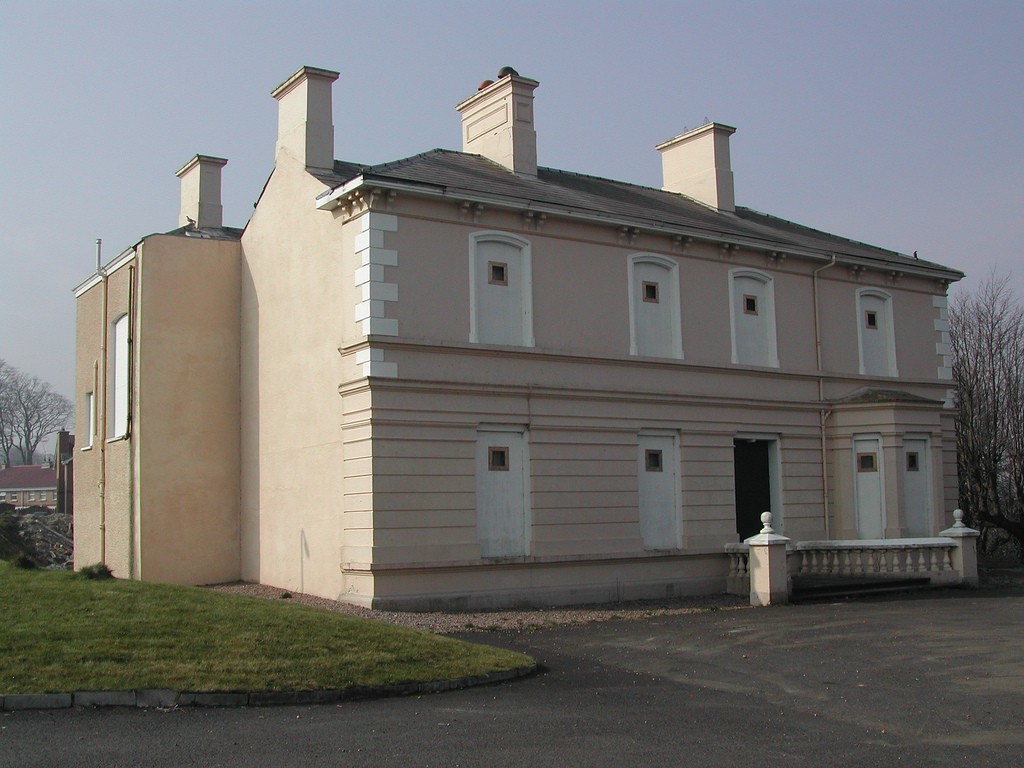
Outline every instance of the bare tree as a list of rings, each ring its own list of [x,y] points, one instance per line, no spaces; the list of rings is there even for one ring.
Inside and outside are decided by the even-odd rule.
[[[10,465],[10,455],[16,441],[14,429],[13,408],[13,399],[12,394],[18,374],[17,370],[0,359],[0,463]]]
[[[0,449],[3,453],[5,463],[9,463],[12,449],[17,448],[23,464],[31,464],[36,450],[43,439],[58,430],[67,426],[73,414],[73,404],[65,397],[54,391],[49,384],[36,377],[29,377],[0,360]]]
[[[976,292],[962,295],[952,302],[950,310],[950,329],[955,383],[958,389],[957,443],[960,486],[960,503],[972,526],[1002,529],[1016,541],[1018,550],[1024,545],[1024,307],[1011,289],[1008,278],[991,275]]]

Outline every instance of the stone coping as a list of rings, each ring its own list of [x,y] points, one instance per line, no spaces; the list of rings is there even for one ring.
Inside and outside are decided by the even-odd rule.
[[[134,707],[145,708],[206,707],[250,707],[321,704],[356,700],[441,692],[509,681],[529,676],[537,672],[538,667],[535,663],[515,669],[447,680],[403,683],[379,686],[354,686],[338,689],[303,691],[221,692],[192,692],[169,689],[138,689],[126,691],[79,691],[70,693],[18,694],[0,695],[0,710],[8,711],[69,708],[74,707]]]
[[[787,551],[793,552],[829,550],[898,550],[946,547],[957,546],[952,537],[943,535],[939,537],[872,539],[828,540],[812,541],[792,541],[787,539]],[[724,544],[724,551],[728,554],[743,554],[748,552],[750,539],[743,542],[732,542]]]

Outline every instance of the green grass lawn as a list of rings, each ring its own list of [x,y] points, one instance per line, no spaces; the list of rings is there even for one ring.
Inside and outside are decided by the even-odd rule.
[[[517,668],[533,663],[521,654],[291,604],[223,594],[208,590],[116,580],[89,580],[69,572],[21,570],[0,561],[0,694],[168,688],[193,692],[315,690],[440,680]]]

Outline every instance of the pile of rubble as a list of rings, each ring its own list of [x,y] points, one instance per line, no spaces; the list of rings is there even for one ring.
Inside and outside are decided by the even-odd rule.
[[[41,507],[32,507],[19,510],[2,512],[4,526],[0,526],[0,536],[4,541],[0,542],[5,550],[22,551],[26,554],[40,567],[48,568],[67,569],[71,567],[73,557],[72,518],[69,514]]]

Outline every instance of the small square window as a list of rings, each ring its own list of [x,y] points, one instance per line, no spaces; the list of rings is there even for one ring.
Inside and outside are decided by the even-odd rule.
[[[877,472],[876,454],[872,453],[859,453],[857,456],[857,466],[858,472]]]
[[[651,472],[659,472],[663,471],[663,452],[659,450],[646,449],[645,452],[645,470]]]
[[[509,471],[509,447],[490,447],[488,450],[488,469],[492,471]]]
[[[919,454],[916,452],[908,452],[906,455],[906,470],[915,472],[920,471],[920,465]]]
[[[495,285],[508,286],[508,267],[506,263],[494,262],[488,262],[488,280],[489,284]]]
[[[878,329],[877,316],[877,311],[867,310],[865,312],[865,327],[868,329]]]
[[[756,295],[744,295],[743,300],[744,314],[758,315],[758,300]]]
[[[658,303],[659,301],[659,284],[655,282],[649,282],[645,281],[643,284],[643,302]]]

